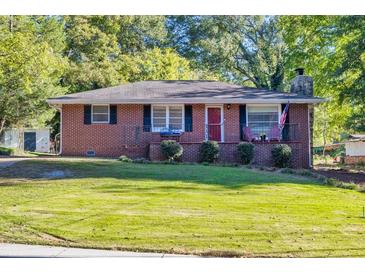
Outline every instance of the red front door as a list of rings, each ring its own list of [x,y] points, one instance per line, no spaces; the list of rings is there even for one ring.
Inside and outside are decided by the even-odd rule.
[[[207,112],[208,116],[208,126],[207,124],[208,130],[208,140],[211,140],[220,142],[221,140],[221,109],[216,107],[209,107]]]

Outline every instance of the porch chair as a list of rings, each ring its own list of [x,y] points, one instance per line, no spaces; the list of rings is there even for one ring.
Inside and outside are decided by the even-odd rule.
[[[244,139],[250,142],[251,142],[254,137],[253,134],[251,130],[251,128],[247,127],[246,127],[243,129],[243,133]]]
[[[270,132],[269,139],[270,141],[274,140],[272,141],[280,141],[280,137],[281,133],[279,128],[278,125],[274,125]]]

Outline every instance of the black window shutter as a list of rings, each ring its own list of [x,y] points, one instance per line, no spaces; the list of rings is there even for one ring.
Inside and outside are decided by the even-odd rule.
[[[146,132],[150,132],[151,130],[151,105],[144,105],[143,112],[143,131]]]
[[[91,105],[84,105],[84,124],[91,124]]]
[[[192,105],[185,105],[185,111],[184,109],[185,115],[185,131],[188,132],[192,132],[193,127],[192,110]]]
[[[289,135],[290,129],[290,125],[285,125],[283,129],[282,130],[282,139],[285,141],[289,140],[290,136]],[[289,108],[288,111],[285,121],[285,124],[289,124]],[[286,105],[287,104],[281,104],[281,111],[280,116],[282,112],[285,109]]]
[[[109,122],[111,124],[117,124],[117,105],[110,105],[109,109],[110,113],[110,117]]]
[[[240,140],[242,140],[244,139],[243,132],[244,127],[246,127],[246,105],[240,105],[239,108],[239,124],[240,136]]]

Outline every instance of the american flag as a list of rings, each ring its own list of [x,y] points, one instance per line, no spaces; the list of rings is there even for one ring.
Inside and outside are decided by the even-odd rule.
[[[288,105],[287,103],[280,117],[280,123],[279,121],[280,127],[281,131],[283,129],[285,125],[285,121],[287,116],[289,106],[289,102]]]

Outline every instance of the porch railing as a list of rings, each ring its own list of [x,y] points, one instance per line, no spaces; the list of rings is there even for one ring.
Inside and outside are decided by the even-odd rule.
[[[222,137],[224,128],[224,123],[218,123],[216,124],[205,124],[205,139],[207,140],[218,141],[222,141]]]
[[[183,131],[177,129],[177,127],[165,128],[161,128],[159,132],[150,126],[136,125],[124,125],[120,127],[120,134],[112,136],[116,138],[118,143],[124,145],[145,145],[154,142],[160,142],[165,139],[174,139],[180,142],[201,142],[205,140],[209,140],[222,141],[223,137],[223,133],[227,138],[223,141],[239,142],[240,140],[253,141],[298,141],[301,136],[299,124],[286,124],[282,130],[277,123],[269,126],[265,125],[259,126],[257,124],[248,126],[241,126],[241,139],[235,132],[232,136],[224,124],[203,124],[202,126],[194,125],[194,131],[190,131],[191,125],[186,125]],[[91,135],[86,138],[87,142],[95,138]]]
[[[283,127],[278,123],[273,123],[269,124],[265,123],[259,124],[261,123],[253,123],[252,125],[246,126],[247,125],[241,126],[242,130],[241,135],[242,133],[243,140],[248,141],[298,141],[300,136],[299,128],[299,124],[290,123],[286,123]]]

